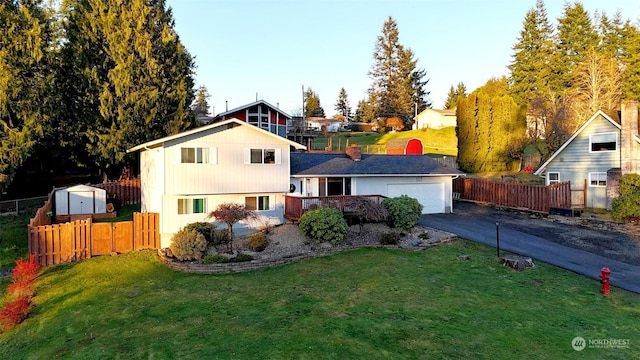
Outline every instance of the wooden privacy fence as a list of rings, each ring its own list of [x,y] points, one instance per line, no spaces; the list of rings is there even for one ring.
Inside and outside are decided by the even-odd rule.
[[[115,181],[92,185],[91,186],[103,189],[106,191],[107,197],[109,199],[114,199],[118,205],[141,204],[141,193],[140,189],[141,187],[140,178],[133,178],[135,179]]]
[[[58,224],[28,227],[28,239],[29,253],[35,256],[40,265],[50,265],[87,259],[93,256],[128,252],[143,249],[156,249],[160,247],[159,218],[159,213],[134,213],[132,221],[127,221],[111,223],[93,223],[90,218],[62,224]]]
[[[523,208],[548,213],[552,207],[563,208],[571,208],[571,186],[570,182],[565,182],[544,186],[540,186],[506,183],[497,183],[485,179],[475,178],[456,178],[453,183],[453,191],[462,199],[492,203],[497,205],[515,208]]]

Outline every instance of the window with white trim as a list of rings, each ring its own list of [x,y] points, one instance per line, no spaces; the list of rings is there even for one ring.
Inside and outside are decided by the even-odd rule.
[[[216,162],[217,153],[216,148],[202,147],[183,147],[179,149],[179,162],[185,164],[189,163],[194,164],[215,164]]]
[[[247,164],[281,164],[281,150],[272,148],[268,149],[253,148],[251,149],[246,149],[245,162]]]
[[[605,172],[591,172],[593,173],[589,173],[589,186],[594,187],[606,187],[607,183],[607,173]]]
[[[269,196],[256,196],[254,197],[245,197],[245,207],[250,210],[254,210],[258,211],[265,210],[269,210]]]
[[[186,214],[205,213],[207,212],[206,205],[206,199],[202,198],[178,198],[178,214]]]
[[[549,172],[548,175],[548,183],[549,185],[558,183],[560,182],[559,173],[560,172]]]
[[[611,133],[606,133],[592,134],[590,137],[590,152],[611,151],[615,151],[617,148],[617,132],[609,132]]]

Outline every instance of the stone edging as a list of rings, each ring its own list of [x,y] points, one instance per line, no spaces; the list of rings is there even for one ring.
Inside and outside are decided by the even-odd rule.
[[[158,249],[157,253],[160,260],[170,268],[174,270],[192,273],[213,274],[219,274],[243,272],[272,267],[298,261],[307,258],[317,258],[332,255],[340,252],[354,250],[364,248],[374,248],[401,249],[409,251],[420,251],[450,241],[457,236],[453,236],[440,239],[435,242],[429,243],[415,247],[411,246],[385,245],[342,246],[330,249],[313,251],[312,253],[296,255],[275,260],[253,260],[245,262],[230,263],[203,264],[196,262],[181,262],[165,256],[161,249]]]

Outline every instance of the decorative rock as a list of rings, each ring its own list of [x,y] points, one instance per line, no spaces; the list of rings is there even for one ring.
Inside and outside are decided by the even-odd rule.
[[[470,255],[464,254],[466,255],[461,255],[457,258],[462,261],[466,261],[470,260]]]
[[[502,257],[500,261],[502,265],[507,266],[519,271],[523,271],[529,267],[533,268],[535,265],[530,257],[508,256],[504,256],[506,257]]]

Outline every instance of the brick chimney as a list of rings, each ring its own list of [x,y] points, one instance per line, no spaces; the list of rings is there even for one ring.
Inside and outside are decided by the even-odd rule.
[[[347,148],[345,151],[348,156],[354,161],[360,161],[361,159],[361,148],[356,144],[352,144],[351,147]]]
[[[640,156],[639,145],[633,136],[638,136],[638,103],[634,100],[623,100],[621,104],[621,154],[621,171],[622,175],[630,173],[638,173],[638,157]]]

